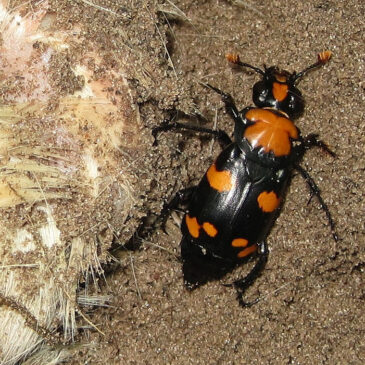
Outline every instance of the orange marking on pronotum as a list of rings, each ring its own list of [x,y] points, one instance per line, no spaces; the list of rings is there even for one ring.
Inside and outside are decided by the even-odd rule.
[[[197,221],[197,218],[195,217],[190,217],[187,213],[185,220],[186,220],[186,224],[189,232],[192,237],[197,238],[199,237],[199,231],[201,227]]]
[[[273,85],[273,90],[272,88],[273,95],[276,100],[280,102],[284,100],[287,96],[288,92],[288,86],[287,84],[283,84],[276,82],[274,82]]]
[[[231,245],[234,247],[246,247],[248,244],[248,240],[243,238],[237,238],[233,240],[232,239]]]
[[[255,108],[250,110],[246,114],[246,118],[255,123],[245,129],[244,137],[251,143],[252,147],[262,146],[266,152],[272,151],[277,156],[284,156],[289,154],[291,150],[291,143],[290,138],[294,139],[298,139],[298,130],[290,119],[276,114],[269,110]]]
[[[251,254],[257,250],[257,246],[256,244],[251,246],[250,246],[241,251],[237,254],[237,257],[242,258],[243,258]]]
[[[272,212],[279,206],[280,202],[280,197],[279,199],[274,191],[269,192],[265,191],[261,193],[260,194],[257,199],[258,204],[262,211],[266,213]]]
[[[222,170],[224,171],[218,171],[214,163],[208,170],[206,175],[209,185],[214,189],[220,192],[228,191],[231,190],[232,186],[233,186],[232,182],[231,173],[228,171]]]
[[[215,237],[217,235],[218,231],[214,225],[208,222],[204,222],[202,226],[205,232],[211,237]]]

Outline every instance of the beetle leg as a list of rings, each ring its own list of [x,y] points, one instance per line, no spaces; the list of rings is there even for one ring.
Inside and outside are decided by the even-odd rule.
[[[252,301],[246,301],[242,298],[244,293],[247,289],[255,280],[259,276],[261,272],[264,268],[267,262],[268,258],[268,253],[269,253],[267,244],[264,240],[264,242],[260,243],[258,252],[259,258],[255,265],[252,269],[247,275],[247,276],[232,283],[235,288],[236,288],[237,292],[237,298],[240,306],[245,307],[249,307],[257,303],[260,299],[259,297]]]
[[[238,110],[232,97],[229,93],[226,93],[219,89],[209,84],[202,84],[202,85],[211,89],[220,95],[222,100],[225,105],[225,108],[228,114],[231,116],[235,123],[243,124],[242,123],[242,118],[241,118]]]
[[[318,147],[333,157],[336,157],[336,155],[328,146],[324,141],[320,140],[318,140],[318,134],[309,134],[309,135],[305,137],[300,139],[300,144],[294,147],[294,152],[297,160],[300,160],[303,156],[306,151],[313,147]]]
[[[319,188],[313,179],[305,169],[303,168],[298,164],[297,163],[294,167],[301,175],[304,179],[310,188],[311,194],[316,196],[321,206],[321,209],[325,212],[332,234],[333,237],[335,241],[338,241],[338,236],[335,229],[335,225],[328,207],[321,196],[320,190]]]
[[[174,122],[170,122],[169,120],[165,120],[161,125],[153,129],[152,132],[154,139],[153,145],[156,146],[157,144],[157,133],[164,132],[172,130],[184,130],[195,131],[201,133],[205,133],[210,134],[214,136],[218,139],[220,143],[223,148],[227,146],[232,143],[231,139],[227,134],[227,133],[220,129],[216,130],[211,129],[198,126],[188,125],[182,123]]]
[[[309,134],[309,135],[303,138],[302,142],[304,146],[304,149],[307,150],[313,147],[318,147],[322,149],[323,151],[327,153],[333,157],[337,156],[336,155],[328,146],[324,141],[320,140],[318,140],[318,134]]]
[[[194,192],[197,186],[193,186],[185,189],[183,189],[177,192],[174,197],[170,201],[165,203],[162,209],[160,214],[159,219],[161,222],[161,227],[164,232],[165,230],[166,222],[169,214],[171,210],[177,209],[178,207],[188,203],[190,201],[191,197]]]
[[[130,250],[135,250],[139,248],[141,243],[141,239],[147,237],[154,231],[157,226],[160,227],[166,233],[165,227],[168,216],[171,210],[175,210],[180,206],[188,203],[196,187],[188,187],[190,188],[183,189],[177,192],[171,201],[165,203],[159,215],[151,220],[144,219],[143,223],[139,226],[131,238],[123,247]]]

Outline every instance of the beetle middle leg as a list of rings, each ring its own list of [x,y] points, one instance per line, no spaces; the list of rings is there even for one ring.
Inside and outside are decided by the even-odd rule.
[[[328,207],[321,196],[320,190],[316,183],[306,170],[298,164],[301,159],[306,151],[313,147],[317,147],[321,149],[333,157],[337,155],[328,147],[326,143],[318,139],[318,134],[309,134],[309,135],[301,139],[300,144],[294,147],[296,161],[293,165],[294,169],[298,171],[302,177],[303,177],[310,189],[311,195],[309,201],[310,203],[312,196],[316,196],[321,206],[321,209],[325,212],[334,240],[338,242],[338,236],[335,230],[335,225]]]
[[[338,241],[338,236],[335,229],[335,224],[332,218],[332,216],[327,205],[324,201],[321,195],[319,187],[317,185],[313,179],[305,169],[298,164],[294,165],[294,167],[296,171],[297,170],[304,179],[308,185],[311,191],[311,194],[316,196],[321,206],[321,209],[325,212],[333,237],[336,242]]]
[[[205,133],[210,134],[217,138],[220,143],[222,147],[228,146],[232,141],[228,134],[222,130],[218,129],[219,130],[214,130],[209,128],[199,127],[201,126],[188,125],[181,123],[177,122],[173,122],[169,119],[164,121],[161,125],[153,129],[152,132],[154,139],[153,145],[156,146],[157,144],[157,134],[161,132],[166,132],[172,130],[182,130],[195,131],[201,133]]]

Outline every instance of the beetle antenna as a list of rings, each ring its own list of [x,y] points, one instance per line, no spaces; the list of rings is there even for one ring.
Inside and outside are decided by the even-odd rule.
[[[264,76],[265,74],[265,72],[259,68],[243,62],[241,62],[238,54],[228,53],[230,54],[226,54],[226,58],[230,63],[243,67],[247,67],[252,69],[256,72]]]
[[[305,75],[306,73],[312,69],[322,66],[327,63],[330,59],[332,55],[332,52],[330,51],[325,51],[318,54],[318,61],[313,64],[309,66],[300,72],[298,73],[293,73],[292,78],[292,82],[294,83],[299,79]]]

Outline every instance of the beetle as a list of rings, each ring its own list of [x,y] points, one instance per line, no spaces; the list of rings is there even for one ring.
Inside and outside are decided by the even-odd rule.
[[[176,195],[163,209],[161,215],[165,218],[170,210],[180,206],[187,205],[181,226],[182,240],[180,245],[185,287],[192,290],[210,280],[219,279],[255,254],[259,258],[247,276],[226,285],[236,287],[238,303],[245,308],[259,301],[244,301],[243,295],[245,291],[261,273],[268,259],[268,248],[266,239],[277,217],[290,181],[295,169],[305,179],[311,191],[311,196],[316,196],[327,217],[334,240],[338,239],[330,212],[322,198],[318,187],[308,173],[299,163],[308,149],[318,147],[334,156],[333,152],[313,133],[303,138],[293,121],[301,115],[304,109],[304,100],[297,86],[299,80],[309,71],[327,63],[331,57],[330,50],[318,54],[318,61],[298,73],[281,70],[275,66],[262,69],[240,61],[239,56],[234,54],[226,55],[228,61],[238,66],[252,69],[262,77],[253,87],[253,101],[256,106],[250,106],[238,111],[232,96],[209,84],[204,85],[220,95],[226,110],[234,122],[234,141],[223,131],[194,126],[168,121],[153,130],[154,137],[161,131],[185,129],[216,135],[225,147],[215,161],[209,168],[198,185],[179,191]]]

